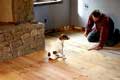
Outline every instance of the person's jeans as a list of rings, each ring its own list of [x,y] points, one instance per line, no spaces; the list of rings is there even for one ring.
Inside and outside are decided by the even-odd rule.
[[[91,31],[88,35],[87,38],[89,42],[99,42],[100,36],[100,32],[94,31],[95,30]],[[111,39],[110,37],[105,43],[105,46],[113,46],[118,43],[118,41],[114,35],[112,37],[111,35]],[[118,35],[117,37],[119,37]]]
[[[88,35],[87,38],[89,42],[99,42],[100,32],[94,31],[95,30],[91,31]]]

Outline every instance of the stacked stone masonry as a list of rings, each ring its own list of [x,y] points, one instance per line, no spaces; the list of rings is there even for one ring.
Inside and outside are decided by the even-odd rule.
[[[13,24],[9,25],[0,25],[0,61],[12,59],[16,57],[25,55],[33,52],[39,50],[44,50],[45,46],[44,30],[44,24],[40,23],[42,24],[36,24],[24,23],[26,24],[12,25]]]

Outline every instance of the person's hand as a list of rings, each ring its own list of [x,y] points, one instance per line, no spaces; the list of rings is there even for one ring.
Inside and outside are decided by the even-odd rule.
[[[88,51],[93,50],[99,50],[103,49],[103,47],[98,45],[93,47],[87,50],[90,50]]]
[[[85,30],[84,35],[86,38],[87,36],[87,32]]]

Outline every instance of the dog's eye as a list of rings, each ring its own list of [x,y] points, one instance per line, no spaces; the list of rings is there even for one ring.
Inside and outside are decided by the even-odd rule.
[[[53,54],[57,54],[57,51],[53,51]]]

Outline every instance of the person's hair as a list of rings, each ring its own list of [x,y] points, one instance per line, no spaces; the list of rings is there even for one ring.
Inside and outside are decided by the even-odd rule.
[[[101,16],[101,12],[99,10],[95,10],[90,14],[93,16],[97,18]]]

